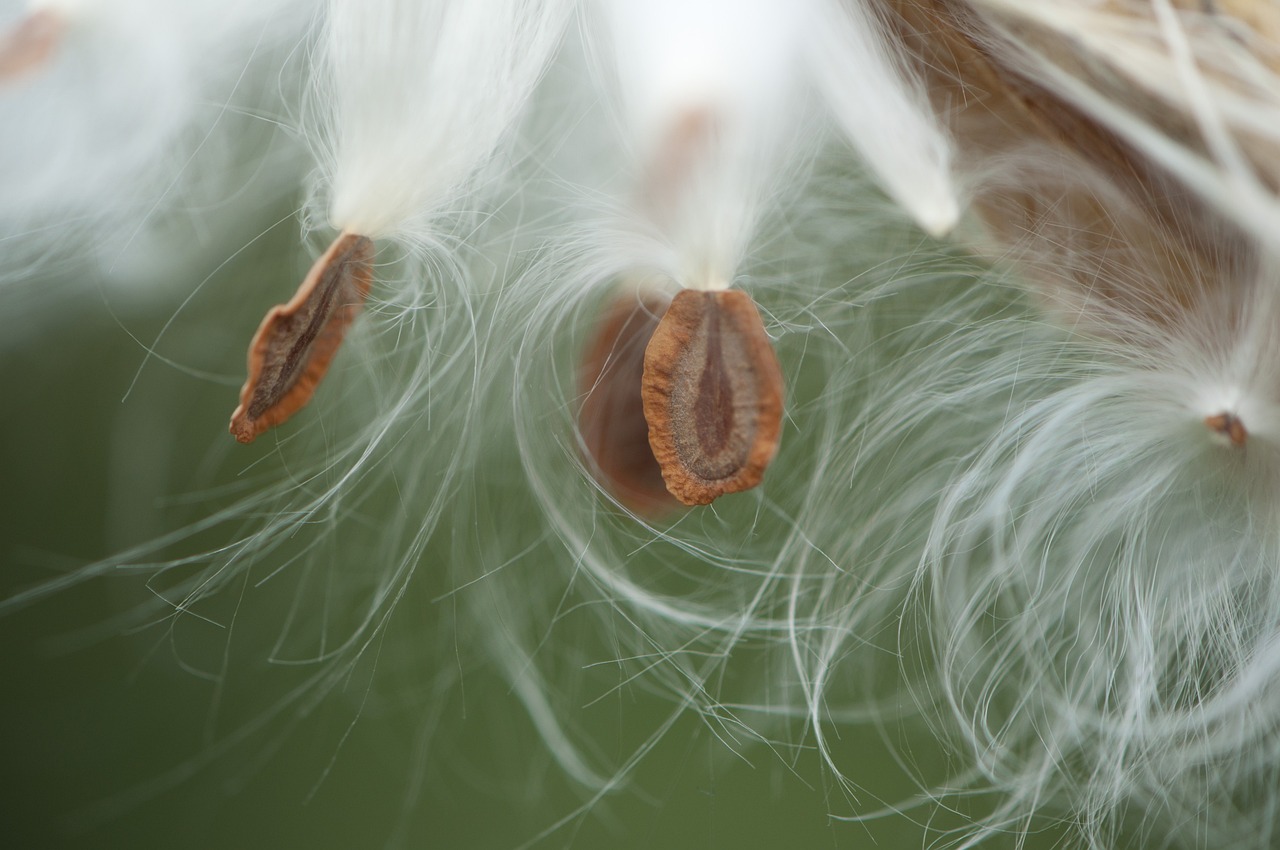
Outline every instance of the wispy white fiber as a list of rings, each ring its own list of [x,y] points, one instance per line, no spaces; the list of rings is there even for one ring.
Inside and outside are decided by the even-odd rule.
[[[238,0],[234,2],[139,0],[44,0],[27,8],[46,11],[63,19],[62,34],[44,63],[0,84],[0,230],[5,247],[0,277],[19,276],[51,259],[90,255],[106,241],[116,242],[102,253],[109,260],[165,211],[223,202],[232,189],[209,179],[211,170],[231,171],[261,151],[238,146],[248,110],[279,111],[288,50],[302,40],[310,22],[311,0]],[[18,3],[7,3],[0,15],[0,27],[16,26],[24,17]],[[263,145],[261,132],[249,136]]]
[[[1277,371],[1258,353],[1275,347],[1273,282],[1257,282],[1255,307],[1270,318],[1245,324],[1237,344],[1223,346],[1180,328],[1153,357],[1130,360],[1118,349],[1073,380],[1017,409],[941,492],[919,578],[940,667],[936,694],[954,715],[962,742],[989,783],[1006,794],[1003,817],[1068,805],[1090,841],[1108,847],[1134,818],[1151,834],[1187,846],[1260,846],[1269,816],[1266,802],[1243,804],[1248,789],[1274,782],[1280,689],[1276,681],[1280,591],[1275,580],[1280,544],[1275,512],[1278,410],[1270,398]],[[1211,439],[1202,418],[1225,404],[1260,429],[1247,451]],[[1178,825],[1188,823],[1209,843],[1178,840]],[[1203,330],[1223,330],[1209,315]]]
[[[603,33],[612,51],[614,67],[604,75],[613,81],[623,146],[631,154],[636,230],[652,232],[671,255],[666,269],[683,287],[720,290],[730,285],[754,237],[761,216],[780,193],[789,158],[805,131],[801,75],[803,15],[772,2],[605,0]]]
[[[1280,76],[1266,49],[1254,49],[1251,42],[1264,43],[1269,33],[1232,30],[1232,20],[1184,10],[1178,13],[1166,0],[1087,4],[1050,0],[1037,3],[979,0],[973,5],[991,11],[998,19],[1033,23],[1051,34],[1034,44],[1011,36],[1027,55],[1009,58],[1130,142],[1136,149],[1181,179],[1222,214],[1253,235],[1261,245],[1270,245],[1280,225],[1280,198],[1273,187],[1280,173]],[[1077,63],[1111,69],[1123,75],[1128,90],[1101,74],[1081,75]],[[1064,52],[1044,46],[1059,37],[1079,52],[1068,66],[1062,63]],[[1189,126],[1191,137],[1175,135],[1161,122],[1172,115]]]
[[[872,4],[842,0],[812,0],[812,44],[807,51],[810,67],[831,109],[870,170],[886,193],[906,209],[923,229],[934,236],[943,236],[954,227],[962,211],[951,171],[952,147],[940,120],[930,107],[923,83],[914,75],[882,30],[883,26]]]
[[[563,0],[331,0],[319,98],[327,118],[320,140],[322,167],[330,196],[328,218],[333,227],[368,236],[432,241],[432,218],[464,196],[480,168],[491,158],[521,112],[559,42],[570,4]]]

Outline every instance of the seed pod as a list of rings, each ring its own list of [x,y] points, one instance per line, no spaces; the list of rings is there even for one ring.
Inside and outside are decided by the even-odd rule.
[[[675,297],[648,345],[645,356],[642,394],[650,444],[669,492],[686,505],[708,504],[719,496],[756,487],[777,450],[781,427],[783,386],[781,370],[760,317],[748,294],[734,290],[711,292],[684,290]]]
[[[606,309],[587,348],[580,377],[582,404],[577,422],[586,458],[598,481],[623,504],[639,514],[658,515],[677,506],[666,485],[649,443],[649,429],[644,414],[641,389],[646,347],[671,299],[663,293],[627,291],[614,299]]]
[[[232,415],[230,431],[241,443],[248,443],[267,430],[282,423],[308,403],[338,349],[348,327],[359,314],[372,282],[373,243],[368,237],[343,232],[313,266],[294,296],[287,304],[276,306],[267,313],[249,349],[249,376],[240,394],[240,404]]]

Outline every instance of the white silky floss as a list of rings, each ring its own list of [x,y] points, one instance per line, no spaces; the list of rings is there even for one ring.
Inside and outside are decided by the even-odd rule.
[[[634,232],[654,234],[658,240],[653,259],[684,288],[721,289],[730,285],[754,237],[761,214],[782,190],[782,176],[804,135],[800,70],[803,16],[773,2],[700,2],[608,0],[601,11],[600,42],[612,49],[613,66],[602,72],[621,133],[620,146],[629,153],[637,182],[631,202]]]
[[[433,220],[442,213],[453,212],[474,187],[479,173],[509,135],[559,43],[570,6],[567,0],[468,0],[464,2],[416,2],[412,0],[334,0],[329,5],[326,54],[317,99],[324,116],[317,143],[323,179],[331,196],[327,219],[333,227],[373,238],[390,237],[420,247],[437,243],[443,237]]]
[[[313,0],[238,0],[234,2],[139,0],[41,0],[28,5],[26,14],[42,14],[56,21],[53,48],[43,61],[0,83],[0,184],[0,233],[7,246],[0,279],[24,277],[49,261],[101,253],[108,267],[152,220],[179,209],[223,202],[209,184],[211,172],[245,170],[244,160],[262,153],[237,143],[245,109],[281,110],[281,64],[289,47],[305,37]],[[24,12],[11,2],[0,14],[0,26],[17,27]]]

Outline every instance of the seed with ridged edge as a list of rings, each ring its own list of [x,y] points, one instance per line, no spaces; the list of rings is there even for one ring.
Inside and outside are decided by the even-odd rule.
[[[781,429],[783,385],[781,370],[759,314],[749,296],[736,290],[710,292],[685,290],[676,295],[646,348],[642,389],[644,413],[649,426],[649,441],[669,492],[686,505],[704,505],[723,495],[758,486],[777,449]]]
[[[240,402],[231,419],[230,431],[240,443],[248,443],[267,430],[282,423],[307,404],[341,344],[346,330],[360,312],[372,283],[373,242],[367,237],[343,232],[318,259],[291,300],[268,311],[249,349],[249,376],[241,391]]]

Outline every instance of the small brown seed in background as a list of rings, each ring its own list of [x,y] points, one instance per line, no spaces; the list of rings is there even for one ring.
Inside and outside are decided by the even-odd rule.
[[[371,286],[374,245],[368,237],[343,232],[313,266],[290,302],[270,309],[250,345],[248,361],[248,378],[240,394],[240,404],[232,415],[230,431],[241,443],[248,443],[267,430],[282,423],[307,404],[341,344],[347,328],[359,314]]]
[[[1225,412],[1204,418],[1205,425],[1212,431],[1227,439],[1235,448],[1243,447],[1247,441],[1248,433],[1241,419],[1233,413]]]
[[[723,495],[758,486],[777,449],[781,429],[783,385],[781,370],[760,316],[749,296],[738,290],[711,292],[685,290],[676,295],[650,341],[645,356],[643,384],[644,413],[649,426],[650,443],[668,490],[685,505],[704,505]]]
[[[34,71],[47,63],[61,42],[66,28],[66,20],[50,8],[32,12],[8,32],[0,36],[0,82],[12,80]]]
[[[583,447],[594,476],[620,503],[639,514],[653,516],[672,510],[678,504],[667,490],[649,442],[649,430],[644,414],[641,389],[646,346],[671,300],[665,293],[625,291],[608,304],[587,347],[580,376],[582,404],[577,421]]]

